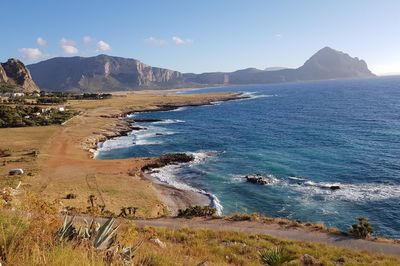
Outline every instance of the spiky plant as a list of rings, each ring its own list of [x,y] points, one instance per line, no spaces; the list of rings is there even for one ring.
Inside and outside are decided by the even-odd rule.
[[[115,219],[110,218],[101,226],[93,218],[89,224],[85,219],[85,225],[81,226],[77,230],[73,225],[75,217],[69,218],[67,215],[64,219],[63,225],[57,232],[57,236],[60,241],[74,241],[78,243],[84,242],[89,243],[97,250],[105,254],[105,260],[111,262],[115,259],[118,259],[122,261],[124,265],[129,265],[133,257],[136,250],[142,245],[143,241],[138,242],[134,247],[122,247],[117,241],[117,235],[116,233],[119,228],[119,225],[114,227]]]
[[[268,250],[264,250],[260,252],[260,258],[262,262],[264,265],[273,266],[278,266],[282,265],[287,262],[291,261],[293,259],[291,255],[287,252],[287,250],[279,246]]]
[[[76,230],[74,226],[73,227],[73,222],[75,218],[75,216],[70,219],[69,220],[68,216],[65,216],[64,220],[63,225],[57,232],[57,236],[60,241],[72,240],[72,239],[76,237]]]

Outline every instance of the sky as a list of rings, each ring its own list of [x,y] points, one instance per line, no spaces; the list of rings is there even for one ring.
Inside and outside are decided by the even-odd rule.
[[[250,67],[262,68],[279,66],[296,68],[300,66],[313,54],[323,47],[327,46],[365,60],[372,71],[377,74],[400,74],[400,0],[367,0],[305,1],[229,0],[152,0],[145,1],[123,0],[104,1],[100,0],[61,0],[57,1],[47,0],[14,0],[1,2],[0,62],[12,57],[21,59],[24,63],[28,64],[59,56],[93,56],[99,54],[105,54],[137,59],[150,65],[186,72],[232,71]]]

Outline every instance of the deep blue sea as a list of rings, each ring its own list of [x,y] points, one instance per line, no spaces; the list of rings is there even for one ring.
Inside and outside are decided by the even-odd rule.
[[[148,130],[135,131],[130,135],[106,141],[99,150],[97,159],[110,159],[143,156],[157,156],[164,153],[177,152],[190,152],[196,154],[196,162],[187,165],[169,166],[152,175],[160,180],[185,189],[197,189],[211,193],[216,196],[214,204],[221,205],[223,214],[238,212],[259,212],[269,216],[284,217],[306,221],[319,222],[345,230],[360,216],[368,217],[379,235],[400,238],[400,76],[368,79],[246,86],[208,89],[183,93],[202,93],[212,91],[238,91],[247,93],[253,97],[247,100],[238,100],[206,106],[181,108],[173,111],[133,114],[138,118],[160,118],[163,122],[139,124]],[[245,182],[244,175],[257,173],[276,178],[275,183],[265,186]],[[342,188],[333,192],[325,187],[337,184]]]

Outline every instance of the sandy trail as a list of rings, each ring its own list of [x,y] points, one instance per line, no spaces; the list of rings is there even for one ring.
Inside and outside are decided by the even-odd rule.
[[[192,229],[205,229],[217,231],[231,231],[242,232],[252,234],[264,234],[283,239],[299,241],[313,242],[322,243],[339,247],[350,249],[384,254],[400,258],[400,244],[385,243],[363,240],[339,235],[320,232],[312,232],[299,229],[289,229],[283,228],[276,224],[268,224],[250,221],[230,221],[223,219],[213,219],[195,218],[191,219],[179,218],[159,218],[161,219],[145,220],[135,220],[135,224],[140,227],[146,226],[163,227],[178,229],[184,227]]]

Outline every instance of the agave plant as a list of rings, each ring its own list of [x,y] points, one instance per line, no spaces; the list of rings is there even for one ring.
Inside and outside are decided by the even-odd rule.
[[[133,247],[122,247],[117,241],[117,235],[116,233],[119,228],[119,225],[114,227],[115,223],[115,218],[110,218],[101,226],[93,218],[89,224],[85,219],[85,225],[81,226],[77,230],[73,225],[75,217],[69,218],[67,215],[64,219],[63,225],[57,232],[57,236],[60,241],[88,241],[96,249],[100,251],[104,251],[106,255],[105,260],[111,261],[116,257],[122,260],[124,264],[128,265],[133,257],[136,250],[142,245],[143,241],[141,241]]]
[[[64,220],[63,225],[57,232],[57,235],[60,241],[72,240],[72,239],[76,237],[76,230],[74,226],[73,227],[73,222],[75,218],[75,216],[70,219],[69,220],[68,216],[65,216]]]
[[[264,250],[260,252],[260,256],[261,260],[264,265],[273,266],[278,266],[283,265],[283,264],[292,260],[292,256],[283,248],[279,246],[269,250]]]

